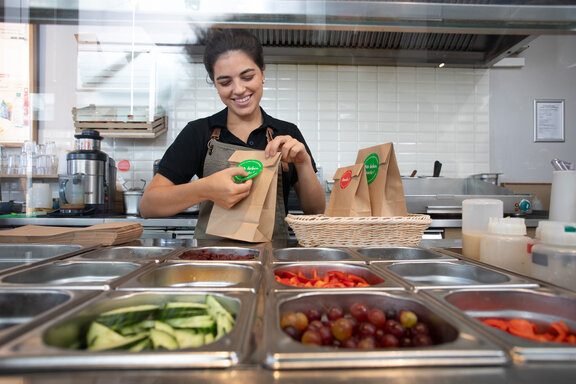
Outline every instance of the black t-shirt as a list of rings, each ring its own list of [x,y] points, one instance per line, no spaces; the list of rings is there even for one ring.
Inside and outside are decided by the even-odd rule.
[[[289,135],[304,144],[312,159],[313,170],[317,170],[314,160],[301,132],[294,124],[271,117],[262,109],[263,124],[250,134],[246,143],[234,136],[226,127],[228,109],[226,108],[214,115],[189,122],[166,151],[158,166],[158,172],[175,184],[183,184],[189,182],[193,176],[203,177],[204,161],[208,150],[207,145],[214,128],[221,127],[221,132],[219,138],[220,142],[237,145],[256,150],[264,150],[267,144],[266,128],[270,127],[274,132],[274,136]],[[289,164],[289,172],[282,172],[283,194],[286,212],[290,188],[297,182],[298,177],[294,164]]]

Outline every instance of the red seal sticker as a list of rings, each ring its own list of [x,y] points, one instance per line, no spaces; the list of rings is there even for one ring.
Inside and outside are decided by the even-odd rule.
[[[124,159],[119,161],[117,166],[118,170],[122,172],[126,172],[130,170],[130,163],[129,161]]]
[[[350,184],[352,176],[352,172],[351,170],[347,170],[342,176],[340,180],[340,188],[343,189],[344,189]]]

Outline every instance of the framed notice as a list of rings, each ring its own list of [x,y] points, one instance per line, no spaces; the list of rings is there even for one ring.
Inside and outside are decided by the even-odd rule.
[[[35,50],[34,27],[28,24],[14,23],[0,23],[0,75],[0,143],[9,146],[21,146],[26,140],[36,140],[36,124],[33,118],[32,96],[35,92]]]
[[[534,100],[534,142],[565,142],[564,131],[564,100]]]

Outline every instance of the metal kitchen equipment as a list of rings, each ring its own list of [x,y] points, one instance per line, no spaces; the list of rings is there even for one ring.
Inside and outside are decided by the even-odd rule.
[[[97,130],[83,130],[81,134],[74,135],[77,140],[77,149],[67,154],[67,174],[83,173],[86,174],[85,189],[85,204],[87,209],[92,208],[98,211],[109,211],[113,209],[114,199],[116,188],[116,168],[114,160],[105,153],[100,150],[100,144],[102,137]]]
[[[471,177],[467,178],[406,178],[402,179],[408,212],[415,213],[454,215],[462,215],[462,201],[466,199],[483,199],[488,198],[503,200],[504,215],[523,215],[532,213],[533,197],[529,194],[522,194],[516,193],[509,189]]]

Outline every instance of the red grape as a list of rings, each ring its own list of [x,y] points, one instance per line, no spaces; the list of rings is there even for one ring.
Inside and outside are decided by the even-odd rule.
[[[306,315],[308,318],[308,319],[310,322],[314,320],[320,320],[322,316],[321,312],[317,309],[315,308],[311,308],[306,311]]]
[[[331,344],[334,339],[330,328],[324,326],[324,327],[319,328],[317,331],[320,335],[322,339],[322,344],[327,345]]]
[[[375,336],[376,332],[376,327],[371,323],[367,322],[364,322],[359,324],[358,328],[358,332],[359,336],[364,338],[365,337],[371,336],[371,337]]]
[[[290,325],[283,328],[283,331],[287,334],[293,339],[299,341],[300,341],[300,331],[293,326]]]
[[[428,326],[425,324],[421,322],[418,322],[411,328],[411,332],[413,336],[420,335],[429,335],[430,332]]]
[[[373,309],[368,312],[368,321],[374,325],[378,328],[383,328],[386,322],[386,317],[383,311],[379,309]]]
[[[360,349],[373,349],[377,346],[373,337],[363,337],[357,344],[357,348]]]
[[[399,341],[397,337],[391,334],[384,334],[384,335],[379,341],[381,346],[385,348],[395,348],[399,347]]]
[[[361,303],[353,303],[349,311],[351,316],[355,318],[358,322],[362,322],[367,321],[368,317],[368,309],[366,305]]]
[[[416,347],[425,347],[433,345],[433,342],[429,335],[421,334],[417,334],[419,335],[415,335],[412,339],[412,344]]]
[[[411,311],[404,310],[399,312],[399,319],[402,326],[406,328],[410,328],[415,325],[418,321],[418,319],[415,313]]]
[[[390,333],[399,339],[404,335],[405,328],[397,321],[392,319],[390,319],[386,321],[386,323],[384,329],[386,333]]]
[[[322,338],[319,332],[317,331],[308,330],[303,333],[301,341],[303,344],[314,345],[322,345]]]
[[[329,320],[333,320],[333,321],[343,317],[344,315],[344,311],[342,307],[338,306],[334,306],[330,307],[327,313],[327,316]]]

